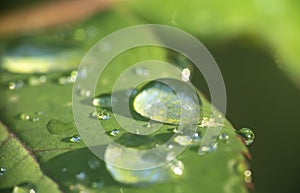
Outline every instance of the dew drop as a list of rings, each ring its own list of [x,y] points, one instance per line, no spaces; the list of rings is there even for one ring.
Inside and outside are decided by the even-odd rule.
[[[175,133],[182,133],[181,129],[180,131],[178,127],[174,127],[176,128],[172,129],[172,132]]]
[[[90,169],[94,170],[100,167],[100,161],[96,159],[92,159],[88,161],[88,166],[89,164]]]
[[[134,110],[141,115],[152,120],[170,124],[177,125],[183,121],[192,123],[192,122],[196,123],[200,122],[201,118],[201,102],[199,97],[191,87],[186,83],[179,80],[171,79],[158,79],[150,82],[141,88],[134,98],[133,103]],[[185,113],[181,113],[183,109]]]
[[[4,167],[0,167],[0,176],[3,176],[5,174],[6,170],[6,168]]]
[[[20,115],[20,119],[23,120],[30,120],[30,118],[31,118],[29,114],[25,113],[21,113]]]
[[[241,128],[238,132],[238,133],[242,138],[245,144],[248,145],[252,144],[254,142],[255,136],[254,132],[251,129],[247,128]]]
[[[182,162],[180,161],[175,160],[171,168],[174,174],[181,176],[183,174],[184,166]]]
[[[75,143],[79,143],[81,141],[81,137],[79,135],[75,135],[73,136],[68,140],[71,142]]]
[[[168,149],[170,149],[170,150],[174,148],[174,145],[170,144],[169,146],[168,144]]]
[[[148,76],[150,73],[149,69],[148,69],[144,67],[139,67],[141,66],[134,68],[134,73],[139,76]]]
[[[76,81],[78,73],[77,71],[72,71],[69,76],[63,76],[58,78],[58,82],[60,85],[64,85],[68,84],[73,83]]]
[[[252,181],[252,174],[251,170],[246,170],[244,173],[244,179],[245,183],[251,183]]]
[[[68,83],[67,78],[68,77],[59,77],[58,82],[60,85],[64,85]]]
[[[199,133],[200,132],[195,132],[193,135],[192,141],[193,140],[195,142],[196,142],[200,141],[201,137]]]
[[[109,112],[108,112],[105,110],[102,111],[102,112],[97,115],[97,118],[101,120],[109,120],[110,118],[110,116]]]
[[[229,135],[225,133],[221,133],[218,137],[219,140],[226,142],[229,140]]]
[[[101,101],[101,99],[99,98],[94,98],[92,101],[93,106],[98,107],[100,107]]]
[[[36,193],[35,186],[33,184],[27,183],[23,183],[25,184],[21,184],[19,185],[14,187],[12,193]]]
[[[32,122],[38,122],[39,121],[39,117],[35,117],[37,116],[33,117],[32,120],[31,118]]]
[[[183,81],[189,81],[190,79],[190,70],[188,68],[184,68],[182,71],[181,78]]]
[[[118,136],[120,131],[117,129],[113,129],[109,134],[112,136]]]
[[[87,89],[80,89],[79,92],[80,97],[81,96],[88,97],[91,95],[91,91]]]
[[[39,86],[45,83],[46,83],[47,79],[48,78],[44,75],[38,77],[37,76],[33,76],[29,78],[28,79],[28,85],[33,86]]]
[[[204,154],[212,152],[216,150],[218,146],[218,143],[215,143],[210,146],[204,146],[200,147],[198,154],[200,155],[204,155]]]
[[[22,80],[16,80],[18,81],[13,81],[8,83],[8,88],[11,90],[15,90],[20,88],[24,86],[24,81]]]

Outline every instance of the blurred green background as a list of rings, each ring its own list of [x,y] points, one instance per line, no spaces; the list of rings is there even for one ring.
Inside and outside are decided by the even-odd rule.
[[[187,31],[196,36],[209,50],[219,65],[226,85],[228,105],[226,116],[236,128],[249,127],[254,130],[257,138],[254,144],[250,148],[253,159],[251,163],[256,193],[295,192],[300,192],[299,182],[300,176],[299,138],[300,134],[300,56],[299,52],[300,44],[299,38],[300,30],[300,1],[294,0],[285,1],[281,0],[275,1],[266,0],[244,1],[169,1],[132,1],[131,0],[113,3],[106,11],[96,14],[92,19],[86,18],[80,21],[74,21],[67,23],[73,27],[80,26],[86,23],[99,22],[98,27],[103,28],[101,36],[106,35],[131,23],[120,25],[117,21],[124,17],[128,17],[136,23],[157,23],[171,25]],[[38,5],[36,0],[0,1],[1,17],[13,11]],[[23,37],[24,33],[20,30],[1,34],[1,52],[7,43]],[[115,22],[105,16],[112,9],[122,14],[115,17]],[[34,29],[29,33],[48,36],[48,30]],[[97,41],[96,37],[83,45],[85,51]],[[54,34],[59,30],[65,30],[65,25],[50,28]],[[195,81],[203,92],[209,95],[207,89],[200,87],[205,83]],[[50,42],[58,40],[50,33]],[[107,26],[104,22],[110,22]],[[53,13],[54,16],[60,13]]]

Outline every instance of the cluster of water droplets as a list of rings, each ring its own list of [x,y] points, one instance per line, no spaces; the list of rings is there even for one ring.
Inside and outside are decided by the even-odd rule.
[[[43,112],[27,113],[24,112],[19,115],[20,120],[27,121],[29,121],[36,122],[40,120],[40,116],[44,113]]]
[[[15,90],[19,89],[23,87],[27,84],[28,86],[37,87],[35,86],[40,86],[46,83],[47,81],[47,77],[46,75],[42,75],[38,76],[35,75],[30,77],[26,80],[22,80],[10,81],[8,84],[8,89],[11,90]]]
[[[67,76],[62,76],[58,78],[58,82],[60,85],[64,85],[68,84],[73,83],[76,81],[78,74],[78,72],[77,71],[73,71]]]

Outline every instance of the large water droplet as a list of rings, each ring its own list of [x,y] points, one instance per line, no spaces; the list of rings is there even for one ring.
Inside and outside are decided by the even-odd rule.
[[[19,185],[14,187],[12,193],[36,193],[35,186],[33,184],[27,183],[23,183],[25,184],[21,184]]]
[[[58,119],[53,119],[49,121],[48,122],[46,126],[47,130],[52,134],[57,134],[66,133],[64,132],[69,131],[73,129],[73,123],[66,123]]]
[[[245,144],[248,145],[252,144],[254,142],[255,136],[254,132],[251,129],[247,128],[241,128],[238,132],[238,133],[242,138]]]
[[[0,167],[0,176],[3,176],[5,174],[6,170],[6,168],[4,167]]]
[[[172,124],[178,124],[183,120],[191,122],[200,122],[201,118],[200,99],[193,89],[185,83],[181,81],[173,79],[161,79],[152,81],[141,88],[139,92],[134,99],[133,104],[134,110],[141,115],[156,121]],[[186,115],[186,113],[182,113],[183,110],[189,114],[190,115]]]

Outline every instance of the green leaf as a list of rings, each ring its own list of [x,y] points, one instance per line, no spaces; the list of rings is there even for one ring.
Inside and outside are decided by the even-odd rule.
[[[296,84],[300,85],[300,80],[299,76],[300,68],[299,62],[300,58],[298,51],[300,48],[300,38],[298,34],[300,34],[299,18],[299,1],[290,0],[272,2],[266,1],[241,1],[237,0],[223,1],[214,0],[208,1],[176,1],[172,0],[160,1],[157,0],[147,1],[132,0],[122,4],[133,11],[139,16],[152,23],[157,23],[174,26],[191,33],[196,36],[201,40],[220,41],[229,40],[234,37],[242,35],[248,36],[252,39],[265,45],[272,53],[279,67],[285,71]]]
[[[82,141],[73,142],[72,138],[79,134],[75,127],[72,112],[72,84],[59,84],[59,77],[66,76],[66,72],[46,73],[47,81],[40,85],[28,85],[28,80],[33,74],[13,74],[1,71],[0,110],[1,108],[0,119],[6,126],[0,124],[0,166],[7,169],[0,177],[0,192],[11,191],[16,186],[24,186],[24,184],[31,184],[37,192],[49,192],[53,193],[68,192],[104,192],[115,193],[119,192],[134,193],[143,192],[147,193],[158,192],[219,192],[238,193],[247,192],[244,180],[244,173],[249,167],[244,154],[248,155],[248,150],[237,135],[236,131],[228,121],[224,122],[222,132],[228,134],[229,140],[219,140],[217,149],[203,156],[198,155],[199,143],[189,146],[178,158],[184,165],[183,175],[158,183],[142,186],[128,185],[117,182],[112,175],[106,168],[105,163],[92,154]],[[137,62],[150,59],[156,59],[168,62],[167,51],[160,48],[144,47],[130,50],[116,57],[106,69],[103,75],[99,80],[96,95],[110,93],[116,80],[125,69]],[[121,131],[114,140],[125,146],[141,149],[164,143],[172,135],[172,131],[177,126],[164,125],[159,131],[150,136],[142,137]],[[101,124],[107,132],[120,128],[112,113],[111,118],[107,120],[101,120]],[[210,117],[210,104],[201,94],[201,99],[203,103],[203,117]],[[9,87],[10,82],[23,80],[24,85],[19,88]],[[119,14],[108,24],[118,26],[112,22],[122,18]],[[206,128],[199,128],[200,136],[204,135]],[[158,70],[164,71],[172,77],[173,73],[163,68]],[[87,101],[87,105],[92,105],[92,101]],[[147,121],[139,120],[146,125]],[[125,26],[120,23],[120,27]],[[108,28],[114,30],[116,28]]]

